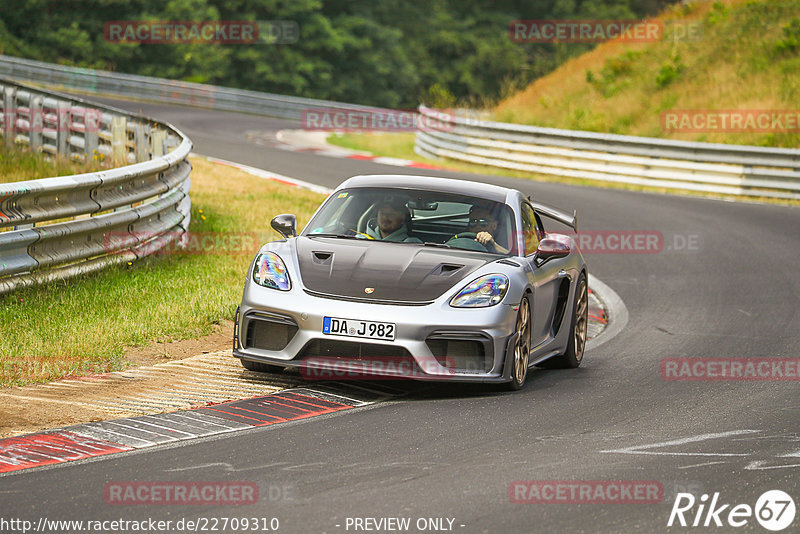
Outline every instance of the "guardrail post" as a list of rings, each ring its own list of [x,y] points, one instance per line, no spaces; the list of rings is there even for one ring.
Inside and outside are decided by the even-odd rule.
[[[69,156],[69,141],[71,121],[69,103],[60,100],[57,104],[56,114],[57,112],[56,125],[56,150],[58,155],[63,156]]]
[[[111,151],[112,159],[112,165],[116,167],[127,165],[127,153],[126,142],[127,140],[126,117],[114,116],[111,122],[111,127],[112,147]]]
[[[84,109],[84,150],[87,162],[91,162],[97,153],[98,143],[98,134],[100,127],[101,116],[100,112],[96,110]]]
[[[134,148],[135,160],[137,163],[147,161],[149,158],[149,147],[147,143],[147,139],[144,126],[140,121],[134,124]]]
[[[16,88],[12,87],[6,87],[3,93],[4,111],[4,130],[3,134],[5,146],[13,146],[15,140],[16,122],[17,118],[16,107]]]
[[[158,129],[152,129],[150,137],[150,150],[152,158],[163,156],[165,153],[165,148],[166,132],[162,130]]]
[[[42,136],[44,127],[43,106],[43,97],[31,95],[29,106],[29,144],[31,150],[36,151],[40,149],[42,145]]]

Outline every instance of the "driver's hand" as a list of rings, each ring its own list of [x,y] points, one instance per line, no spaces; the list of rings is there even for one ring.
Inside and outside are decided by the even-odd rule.
[[[493,244],[494,241],[492,235],[488,232],[485,231],[477,233],[475,240],[485,246],[489,244]]]

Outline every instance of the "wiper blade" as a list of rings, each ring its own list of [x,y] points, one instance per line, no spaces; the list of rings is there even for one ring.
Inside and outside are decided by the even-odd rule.
[[[441,248],[452,248],[451,246],[444,244],[437,243],[433,242],[424,242],[423,245],[426,246]]]
[[[339,234],[333,233],[313,233],[306,236],[309,237],[326,237],[330,238],[351,239],[357,239],[361,240],[365,238],[354,235]]]

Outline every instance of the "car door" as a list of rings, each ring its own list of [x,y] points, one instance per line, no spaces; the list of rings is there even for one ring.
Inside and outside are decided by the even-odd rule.
[[[530,204],[523,202],[521,206],[521,219],[525,250],[525,257],[534,279],[534,292],[532,306],[532,336],[531,345],[532,349],[543,348],[552,339],[551,332],[551,327],[558,294],[558,288],[560,280],[559,274],[561,262],[552,260],[540,264],[537,260],[536,253],[540,238],[545,234],[540,218]]]

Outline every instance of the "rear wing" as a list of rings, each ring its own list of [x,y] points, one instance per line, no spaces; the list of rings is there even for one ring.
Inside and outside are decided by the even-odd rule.
[[[553,207],[533,201],[529,197],[530,204],[539,214],[566,225],[572,228],[577,234],[577,211],[573,211],[572,215]]]

